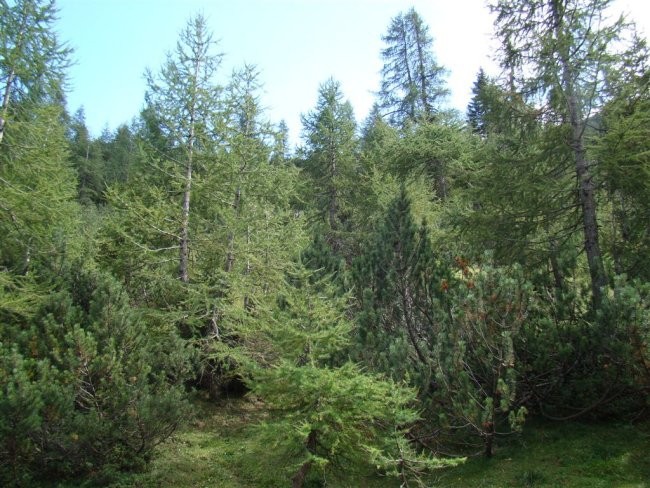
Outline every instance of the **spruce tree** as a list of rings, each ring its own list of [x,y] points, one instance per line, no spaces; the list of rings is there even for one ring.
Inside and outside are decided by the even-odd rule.
[[[472,88],[472,98],[467,108],[466,114],[469,125],[472,131],[483,137],[487,135],[487,130],[485,118],[486,114],[486,103],[485,99],[487,86],[489,81],[482,67],[480,69],[476,79]]]
[[[105,189],[105,163],[103,159],[101,140],[92,140],[85,122],[85,115],[82,107],[73,116],[69,124],[69,132],[72,166],[76,169],[78,180],[78,201],[85,205],[103,202],[103,193]]]

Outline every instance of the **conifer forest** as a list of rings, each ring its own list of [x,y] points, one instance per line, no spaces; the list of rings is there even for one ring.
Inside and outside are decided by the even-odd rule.
[[[228,448],[195,463],[193,471],[241,463],[240,450],[252,453],[242,473],[257,465],[268,479],[213,480],[199,486],[436,486],[471,462],[507,465],[499,453],[516,442],[522,452],[535,444],[515,440],[543,429],[613,426],[629,439],[642,432],[641,482],[589,486],[649,486],[650,383],[650,50],[628,18],[605,16],[610,0],[490,0],[501,75],[477,72],[466,113],[446,108],[447,69],[436,61],[434,36],[416,10],[407,8],[386,21],[375,105],[366,120],[358,121],[339,81],[323,79],[314,108],[303,114],[300,143],[291,145],[286,123],[268,119],[263,98],[264,75],[251,63],[224,74],[220,47],[204,16],[192,12],[163,64],[147,71],[143,108],[133,121],[93,137],[80,110],[71,114],[66,104],[66,75],[75,55],[56,33],[57,8],[53,0],[0,0],[0,486],[167,486],[165,481],[139,482],[162,455],[181,448],[180,434],[194,428]],[[502,486],[542,486],[546,468],[541,460],[537,468]],[[594,449],[613,460],[614,444],[603,441]],[[227,417],[233,401],[252,414]],[[223,429],[208,419],[223,414]]]

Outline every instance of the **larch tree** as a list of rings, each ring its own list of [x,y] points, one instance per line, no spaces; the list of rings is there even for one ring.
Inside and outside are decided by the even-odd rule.
[[[526,103],[516,95],[492,82],[481,85],[472,102],[481,107],[481,114],[475,121],[481,129],[474,153],[474,172],[469,165],[464,168],[468,185],[466,195],[471,202],[461,225],[464,234],[473,245],[478,255],[487,248],[493,250],[495,261],[500,264],[519,263],[538,274],[545,262],[552,271],[541,277],[544,287],[549,286],[557,292],[564,290],[564,277],[569,271],[571,248],[577,245],[579,226],[578,204],[575,200],[574,182],[571,176],[569,155],[564,147],[558,149],[556,128],[538,121],[539,113],[531,103]],[[547,277],[552,273],[552,284]],[[452,218],[458,218],[460,212]]]
[[[192,18],[181,33],[175,51],[169,54],[158,75],[147,72],[147,84],[146,103],[156,112],[161,131],[167,138],[171,147],[171,154],[166,155],[181,166],[183,183],[180,226],[178,230],[179,252],[179,279],[186,284],[190,279],[189,261],[190,257],[190,210],[192,190],[192,183],[196,154],[203,150],[207,141],[212,135],[212,126],[213,114],[218,109],[220,87],[215,84],[214,77],[223,56],[214,52],[215,42],[208,30],[206,19],[200,15]]]
[[[17,116],[18,107],[28,101],[36,102],[45,100],[61,102],[63,97],[64,72],[69,63],[70,50],[60,44],[52,27],[57,13],[53,0],[20,0],[13,2],[0,0],[0,94],[2,102],[0,109],[0,143],[2,142],[8,120]]]
[[[56,10],[52,1],[23,0],[10,3],[2,0],[0,4],[0,75],[2,103],[0,114],[0,245],[1,251],[0,266],[15,273],[26,275],[32,272],[34,265],[43,264],[63,250],[66,230],[77,217],[74,201],[75,175],[68,163],[68,154],[63,123],[64,109],[62,105],[65,76],[64,70],[68,63],[69,50],[60,45],[54,32]]]
[[[539,116],[545,124],[557,128],[557,152],[559,158],[565,151],[567,164],[572,164],[575,177],[575,198],[579,205],[583,232],[583,243],[589,270],[593,303],[597,306],[601,301],[603,288],[608,282],[604,267],[600,243],[596,193],[597,184],[594,178],[594,162],[587,153],[587,138],[590,122],[600,105],[605,81],[605,74],[614,60],[613,43],[622,32],[623,22],[607,24],[604,17],[611,0],[528,0],[524,2],[511,0],[500,0],[492,3],[491,7],[496,14],[496,33],[502,44],[502,66],[511,73],[510,85],[519,95],[539,107]]]
[[[412,7],[408,12],[400,14],[393,18],[387,32],[382,38],[386,45],[381,54],[385,64],[381,71],[380,103],[382,110],[392,124],[398,126],[403,126],[407,121],[414,122],[422,120],[431,122],[438,111],[440,102],[448,93],[444,81],[445,69],[437,63],[432,51],[433,41],[428,28],[418,13]]]
[[[304,154],[304,168],[315,189],[314,202],[318,213],[326,223],[331,247],[339,251],[343,244],[340,235],[350,210],[349,205],[353,173],[356,162],[356,126],[351,105],[344,97],[339,83],[331,79],[320,86],[316,109],[302,117],[303,129],[303,137],[305,141]]]
[[[329,278],[317,280],[314,275],[299,267],[287,275],[285,288],[278,294],[272,320],[257,329],[257,335],[266,336],[273,349],[266,352],[265,364],[252,367],[250,384],[253,394],[261,397],[274,414],[277,421],[261,424],[265,438],[265,449],[272,445],[278,464],[286,467],[293,488],[306,486],[325,476],[347,475],[345,466],[364,465],[378,469],[385,475],[398,478],[405,487],[412,481],[417,483],[419,474],[447,465],[447,461],[416,453],[404,435],[418,418],[413,408],[415,391],[401,383],[365,371],[358,365],[349,361],[343,361],[353,326],[346,317],[346,297],[340,295]]]
[[[198,235],[195,262],[197,293],[192,299],[201,301],[187,308],[206,311],[208,319],[201,343],[207,359],[204,363],[214,380],[212,386],[237,378],[243,360],[234,350],[254,340],[250,338],[263,320],[264,311],[273,307],[269,304],[287,269],[304,244],[304,220],[294,214],[290,202],[295,199],[297,170],[294,166],[271,164],[276,136],[273,126],[267,119],[261,99],[262,86],[257,67],[248,65],[235,71],[225,91],[220,140],[222,148],[209,159],[196,187],[196,217],[193,225]]]

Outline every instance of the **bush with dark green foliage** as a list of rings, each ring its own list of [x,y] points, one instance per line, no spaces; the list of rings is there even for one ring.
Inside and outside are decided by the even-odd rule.
[[[574,318],[560,318],[542,303],[522,329],[522,334],[517,343],[518,360],[526,366],[521,377],[528,404],[548,418],[559,419],[619,417],[639,412],[648,405],[650,382],[650,353],[648,347],[650,332],[650,289],[647,283],[629,281],[624,277],[615,277],[613,288],[606,293],[599,310]]]
[[[87,265],[64,274],[31,318],[4,323],[0,335],[0,478],[4,484],[32,484],[43,478],[49,480],[85,476],[101,480],[107,473],[139,467],[150,457],[153,448],[171,434],[188,413],[183,384],[189,370],[188,356],[185,346],[172,331],[152,330],[130,306],[127,295],[113,278]]]
[[[489,261],[490,257],[486,256],[484,262],[474,268],[460,260],[462,276],[449,290],[452,304],[449,321],[444,322],[435,347],[437,388],[435,393],[438,417],[441,427],[453,432],[477,434],[483,442],[484,454],[489,458],[493,453],[495,436],[517,430],[523,423],[527,408],[518,405],[517,385],[519,365],[516,361],[515,342],[521,328],[527,317],[529,302],[531,298],[531,285],[525,281],[521,268],[517,266],[506,268],[495,267]]]
[[[358,308],[356,356],[364,365],[374,371],[382,373],[398,381],[407,380],[418,389],[420,398],[427,398],[433,378],[433,351],[437,335],[443,322],[447,320],[448,302],[445,290],[451,279],[450,271],[437,260],[433,252],[426,225],[417,226],[411,213],[411,203],[406,190],[402,188],[401,192],[393,201],[388,209],[384,220],[367,246],[365,253],[354,262],[353,277]]]

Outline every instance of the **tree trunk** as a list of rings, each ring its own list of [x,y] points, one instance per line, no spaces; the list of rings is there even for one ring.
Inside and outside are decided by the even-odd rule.
[[[590,274],[592,295],[592,303],[596,309],[600,304],[602,299],[602,288],[607,285],[607,279],[605,275],[599,243],[595,186],[586,155],[584,144],[584,137],[585,123],[579,107],[578,97],[574,81],[574,71],[571,65],[569,49],[566,41],[564,13],[556,3],[552,1],[552,8],[557,42],[560,43],[559,52],[562,71],[562,84],[571,131],[569,145],[573,151],[578,191],[578,197],[582,212],[582,218],[585,250]]]
[[[302,488],[311,468],[313,461],[309,460],[302,464],[298,470],[292,478],[292,488]],[[305,446],[310,454],[315,453],[316,443],[316,431],[312,430],[309,434]]]
[[[493,427],[489,427],[489,428],[493,429],[485,433],[484,452],[484,456],[487,458],[491,458],[493,455],[494,436]]]
[[[584,244],[590,273],[593,303],[596,308],[600,305],[602,298],[602,288],[607,285],[607,280],[605,274],[599,245],[595,195],[595,186],[585,156],[584,150],[581,143],[579,148],[575,150],[576,160],[576,172],[579,188],[579,197],[582,210],[584,237]]]
[[[228,248],[224,270],[228,273],[232,271],[234,264],[235,257],[234,254],[234,231],[231,231],[228,235]],[[239,211],[241,196],[241,189],[237,188],[235,192],[233,203],[233,207],[236,219],[239,215]]]
[[[191,187],[192,169],[191,152],[190,154],[190,158],[187,163],[185,179],[185,187],[183,195],[182,212],[180,239],[180,257],[179,270],[180,280],[184,283],[189,283],[189,272],[188,268],[189,256],[189,223],[190,207]]]
[[[418,67],[420,82],[420,97],[423,107],[424,117],[427,122],[431,122],[433,119],[433,114],[427,91],[427,79],[422,42],[420,35],[421,34],[420,29],[416,29],[416,42],[418,57]]]
[[[196,87],[193,83],[193,87],[190,100],[190,110],[189,131],[187,143],[188,156],[186,165],[185,184],[183,196],[180,241],[180,255],[179,270],[180,280],[184,283],[189,283],[189,225],[192,175],[193,167],[193,154],[196,135],[196,112],[197,108],[196,91]],[[193,71],[193,81],[198,80],[201,61],[198,57],[194,62]]]
[[[0,113],[0,143],[2,143],[8,110],[10,94],[11,94],[11,86],[13,82],[15,75],[15,71],[12,69],[7,80],[4,91],[2,107]]]

